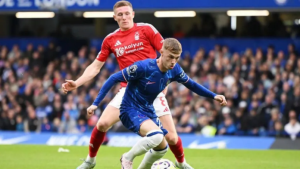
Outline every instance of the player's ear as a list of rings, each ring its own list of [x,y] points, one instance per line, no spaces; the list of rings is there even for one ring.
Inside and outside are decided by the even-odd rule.
[[[113,17],[116,22],[117,20],[116,19],[116,15],[114,13]]]
[[[135,12],[134,11],[132,13],[134,19],[135,15]]]

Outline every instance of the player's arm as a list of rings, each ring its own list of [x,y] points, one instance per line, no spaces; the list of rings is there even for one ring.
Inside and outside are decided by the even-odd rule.
[[[85,83],[91,80],[99,73],[105,62],[98,61],[96,58],[85,70],[83,74],[75,81],[76,87],[77,88],[84,84]]]
[[[107,38],[105,38],[102,44],[101,49],[101,50],[98,54],[97,59],[96,59],[86,68],[84,72],[76,81],[70,80],[66,80],[66,82],[62,84],[62,89],[64,93],[68,93],[66,92],[71,91],[79,87],[85,83],[91,80],[99,73],[105,62],[107,58],[111,52],[110,51],[109,43]]]
[[[132,81],[137,79],[141,77],[144,73],[143,65],[142,67],[139,63],[140,62],[137,62],[132,65],[116,73],[109,77],[107,81],[105,82],[97,96],[93,103],[87,110],[87,114],[90,116],[94,114],[94,112],[97,108],[97,107],[104,98],[108,92],[116,83],[126,81]]]
[[[203,86],[197,83],[193,80],[184,72],[180,66],[176,67],[179,69],[179,73],[175,78],[176,81],[183,84],[186,87],[195,93],[201,96],[213,99],[219,102],[223,106],[227,105],[227,102],[224,96],[222,95],[218,95],[213,92],[209,90]]]
[[[120,82],[125,81],[122,71],[120,71],[116,73],[109,77],[102,87],[96,98],[93,103],[94,106],[98,106],[100,103],[104,98],[108,92],[116,83]]]

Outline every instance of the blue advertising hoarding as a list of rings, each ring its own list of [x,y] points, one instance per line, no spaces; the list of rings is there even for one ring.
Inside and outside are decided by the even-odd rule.
[[[249,1],[243,0],[226,0],[226,4],[223,0],[191,0],[187,1],[177,0],[163,0],[165,1],[157,0],[146,1],[136,0],[130,0],[135,10],[146,10],[150,11],[157,10],[198,10],[196,11],[205,10],[217,10],[240,9],[300,9],[300,0],[253,0]],[[0,12],[11,11],[33,11],[40,10],[39,6],[42,4],[47,5],[54,5],[61,4],[66,7],[67,10],[74,11],[93,11],[98,10],[111,11],[114,4],[117,0],[0,0]]]
[[[276,139],[273,138],[238,137],[232,136],[227,136],[205,137],[193,134],[184,134],[180,136],[182,140],[184,148],[201,149],[259,149],[269,149]],[[65,146],[70,145],[85,146],[89,145],[90,134],[68,134],[46,133],[34,133],[12,132],[0,132],[0,144],[32,144],[55,145]],[[107,145],[117,147],[131,147],[141,138],[135,134],[131,133],[108,133],[109,141]]]

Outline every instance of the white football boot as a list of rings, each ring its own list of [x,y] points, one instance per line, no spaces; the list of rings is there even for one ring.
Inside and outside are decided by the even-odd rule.
[[[178,163],[176,160],[175,165],[176,167],[180,169],[195,169],[189,165],[189,164],[185,162],[181,163]]]
[[[89,162],[83,159],[84,162],[79,166],[75,169],[93,169],[95,167],[96,163]]]

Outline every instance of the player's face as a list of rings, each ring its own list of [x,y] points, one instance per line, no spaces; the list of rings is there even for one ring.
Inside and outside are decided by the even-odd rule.
[[[133,9],[129,6],[121,6],[123,7],[116,8],[114,11],[114,20],[117,21],[119,26],[122,31],[127,30],[133,27],[133,23],[134,13]]]
[[[163,49],[161,51],[161,57],[163,58],[161,58],[163,66],[168,70],[173,69],[178,61],[180,57],[180,54],[177,54],[171,53],[169,50]]]

